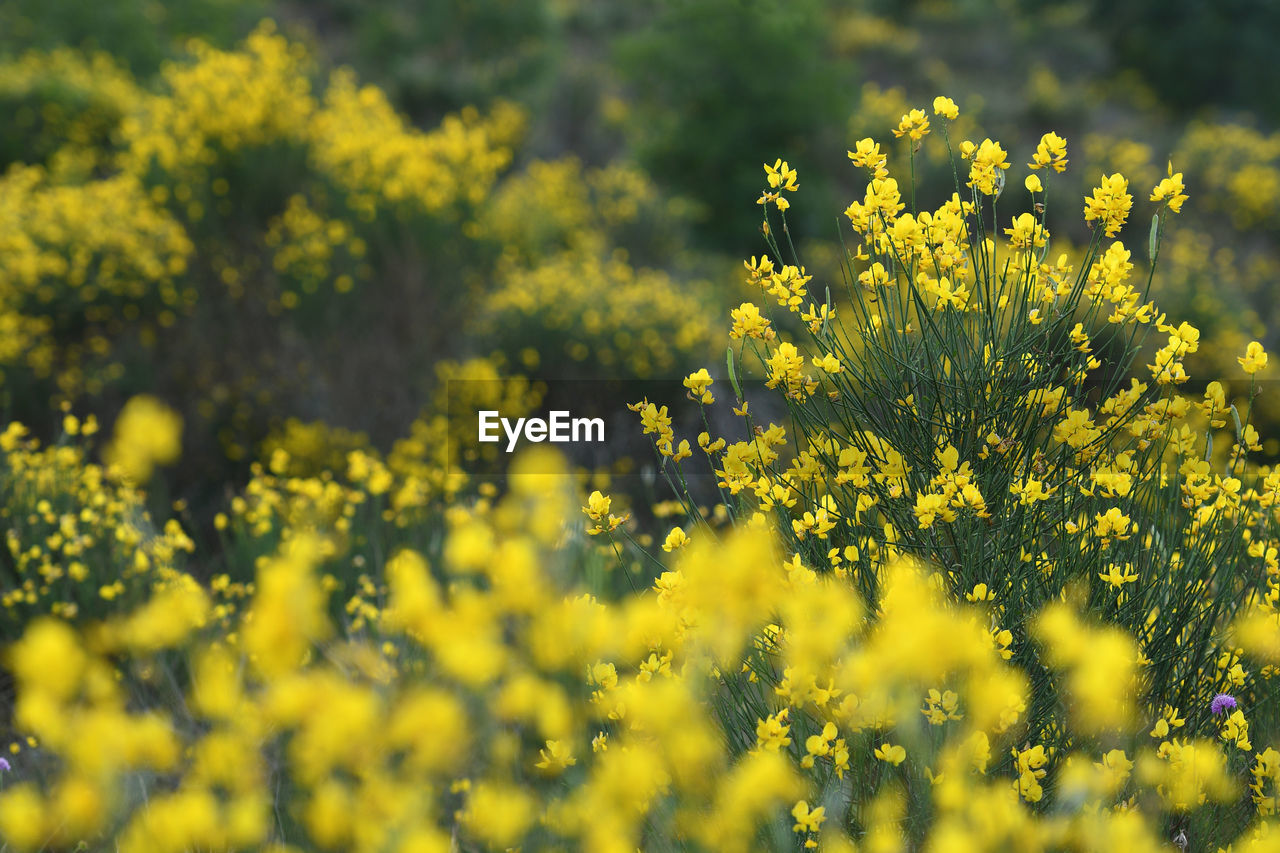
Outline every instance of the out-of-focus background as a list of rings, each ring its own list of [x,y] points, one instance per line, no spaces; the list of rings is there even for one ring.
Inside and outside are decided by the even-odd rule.
[[[1206,375],[1228,374],[1251,338],[1273,347],[1280,254],[1280,65],[1272,60],[1280,7],[1270,2],[967,0],[952,2],[504,0],[178,0],[174,2],[9,0],[0,12],[0,412],[50,440],[93,413],[106,429],[127,398],[156,395],[183,415],[183,466],[165,474],[168,493],[205,521],[258,463],[296,475],[343,466],[352,448],[423,457],[446,437],[440,390],[450,377],[498,390],[508,411],[529,405],[539,387],[496,379],[678,379],[702,365],[721,363],[728,309],[746,299],[741,261],[760,251],[761,164],[784,157],[801,175],[788,224],[819,292],[840,277],[839,213],[862,189],[844,151],[868,135],[885,145],[897,175],[906,167],[907,147],[888,132],[907,111],[947,94],[961,107],[950,140],[998,138],[1011,153],[1010,186],[1019,186],[1037,138],[1050,129],[1068,138],[1070,169],[1048,195],[1055,256],[1087,241],[1079,209],[1102,173],[1122,172],[1141,197],[1172,167],[1184,173],[1191,200],[1170,230],[1153,293],[1169,316],[1196,322],[1208,343],[1187,363]],[[950,193],[952,167],[940,132],[930,135],[915,161],[917,176],[934,204]],[[1149,222],[1133,220],[1121,238],[1144,247]]]

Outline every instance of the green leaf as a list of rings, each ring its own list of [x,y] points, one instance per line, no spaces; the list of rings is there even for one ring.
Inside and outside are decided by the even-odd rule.
[[[732,347],[731,345],[726,348],[726,360],[729,378],[739,402],[742,402],[743,398],[742,392],[737,379],[735,369]]]

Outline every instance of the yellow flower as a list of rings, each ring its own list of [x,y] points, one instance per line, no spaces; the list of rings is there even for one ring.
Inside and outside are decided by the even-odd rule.
[[[843,371],[843,366],[838,358],[833,353],[828,353],[820,358],[814,356],[811,360],[815,367],[821,368],[825,372],[829,374],[835,374]]]
[[[730,338],[734,339],[755,338],[767,341],[775,340],[776,334],[772,328],[768,319],[762,316],[757,306],[748,302],[744,302],[738,308],[732,309],[731,315],[733,326],[730,332]]]
[[[75,632],[62,622],[48,617],[42,617],[31,624],[24,633],[22,639],[11,647],[11,666],[20,689],[38,691],[58,700],[69,699],[78,689],[88,661]]]
[[[789,713],[788,709],[784,708],[776,714],[770,716],[762,720],[758,719],[756,728],[757,740],[757,746],[766,751],[776,751],[791,744],[791,739],[788,735],[790,730],[788,719]]]
[[[847,155],[854,165],[858,167],[864,167],[872,170],[876,179],[882,180],[888,176],[886,165],[887,156],[882,153],[878,143],[868,137],[856,142],[854,150],[848,151]]]
[[[1177,709],[1165,704],[1162,715],[1149,734],[1152,738],[1161,739],[1168,737],[1172,729],[1179,728],[1185,725],[1185,719],[1180,717]]]
[[[1084,217],[1086,222],[1101,221],[1107,236],[1111,237],[1116,235],[1125,222],[1132,206],[1132,197],[1128,192],[1128,181],[1118,172],[1109,177],[1103,176],[1100,185],[1093,190],[1093,195],[1085,199]]]
[[[795,170],[790,168],[787,162],[778,158],[772,167],[766,164],[764,166],[770,188],[794,191],[798,189],[797,180],[798,174]]]
[[[684,378],[683,384],[689,391],[689,398],[703,404],[714,404],[714,398],[709,389],[713,381],[708,372],[704,367]]]
[[[813,388],[813,382],[803,374],[804,360],[795,346],[788,342],[783,342],[766,361],[768,376],[765,387],[772,388],[781,387],[787,395],[803,399]]]
[[[610,513],[611,503],[611,498],[596,490],[589,496],[587,506],[582,507],[582,511],[597,524],[586,531],[589,535],[597,535],[603,532],[611,532],[630,518],[629,514],[619,517]]]
[[[913,108],[911,111],[903,115],[897,128],[893,130],[894,136],[900,138],[907,135],[912,141],[920,141],[929,131],[929,121],[923,110]]]
[[[900,745],[892,745],[886,742],[879,747],[875,749],[874,754],[876,758],[896,766],[900,765],[906,759],[906,751],[904,747]]]
[[[1095,515],[1096,526],[1095,531],[1098,537],[1103,540],[1104,548],[1112,537],[1121,540],[1128,539],[1132,531],[1130,518],[1118,507],[1112,507],[1104,514],[1099,513]]]
[[[987,138],[975,150],[969,142],[972,155],[972,162],[968,184],[986,195],[998,195],[1004,184],[1004,172],[1011,165],[1007,160],[1007,154],[999,143]]]
[[[721,451],[726,445],[726,440],[722,437],[712,441],[709,434],[704,431],[699,434],[698,439],[699,446],[705,453],[709,454]]]
[[[459,813],[460,822],[477,838],[493,847],[506,848],[517,844],[537,818],[536,803],[529,793],[509,784],[497,782],[481,782],[475,786],[468,799],[466,808]]]
[[[1248,343],[1245,356],[1237,359],[1246,374],[1253,375],[1262,370],[1267,365],[1268,355],[1258,341]]]
[[[1011,246],[1016,249],[1024,249],[1037,248],[1045,246],[1048,233],[1031,213],[1023,213],[1012,220],[1012,227],[1004,229],[1004,233],[1010,237]],[[1027,180],[1035,179],[1034,175]]]
[[[959,696],[952,690],[941,691],[932,687],[928,692],[924,707],[921,711],[931,725],[942,725],[951,720],[959,720],[964,718],[958,711]]]
[[[946,522],[955,521],[955,514],[950,507],[947,495],[921,492],[917,494],[915,506],[913,510],[919,522],[919,529],[929,529],[939,516]]]
[[[0,795],[0,832],[17,850],[34,850],[40,848],[47,839],[48,828],[54,818],[34,786],[29,783],[23,783],[6,788]]]
[[[819,807],[811,809],[806,801],[802,800],[795,804],[791,812],[796,821],[793,827],[793,832],[800,833],[818,832],[825,817],[825,807]]]
[[[671,552],[679,549],[688,544],[689,539],[682,528],[676,527],[671,530],[667,536],[662,547],[664,551]]]
[[[1012,755],[1016,758],[1019,777],[1012,787],[1026,802],[1039,802],[1043,797],[1043,789],[1039,782],[1047,773],[1046,766],[1049,756],[1041,744],[1021,751],[1013,750]]]
[[[971,592],[965,594],[966,601],[975,602],[993,601],[995,597],[994,591],[989,588],[987,584],[980,582],[973,587]]]
[[[959,113],[958,107],[950,97],[938,96],[933,100],[933,109],[936,114],[950,120],[954,120],[958,117]]]
[[[1172,212],[1176,213],[1180,212],[1181,207],[1188,197],[1184,192],[1185,188],[1182,172],[1172,173],[1170,164],[1170,175],[1161,181],[1152,191],[1149,200],[1153,202],[1164,202]]]
[[[807,323],[811,332],[816,335],[820,333],[825,323],[835,316],[836,312],[835,308],[825,303],[819,307],[810,302],[808,309],[801,314],[801,319]]]
[[[593,520],[599,521],[608,515],[611,505],[611,498],[602,494],[599,490],[595,490],[590,495],[588,501],[588,505],[582,508],[584,513]]]
[[[1135,582],[1139,577],[1133,570],[1132,563],[1127,562],[1122,565],[1113,563],[1109,565],[1106,573],[1099,574],[1099,578],[1117,589],[1122,589],[1125,584]]]
[[[1060,173],[1064,171],[1067,163],[1066,154],[1066,141],[1054,132],[1048,132],[1042,136],[1029,167],[1034,170],[1049,167]]]
[[[578,763],[572,754],[571,748],[564,741],[548,739],[544,748],[540,749],[540,759],[534,766],[548,775],[557,775],[568,767]]]
[[[824,757],[830,754],[832,750],[831,742],[836,740],[838,731],[834,723],[827,722],[821,733],[808,737],[805,742],[807,754],[801,765],[808,769],[813,766],[815,757]]]
[[[1024,184],[1027,190],[1033,193],[1043,192],[1043,186],[1038,176],[1034,174],[1031,174],[1025,179]]]
[[[1247,752],[1252,750],[1252,745],[1249,739],[1248,723],[1244,716],[1243,712],[1237,709],[1227,718],[1223,724],[1220,736],[1222,740],[1233,742],[1239,749]]]

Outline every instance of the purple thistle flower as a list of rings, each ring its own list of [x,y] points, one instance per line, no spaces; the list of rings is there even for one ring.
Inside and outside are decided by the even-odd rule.
[[[1212,700],[1210,706],[1211,713],[1216,716],[1220,716],[1228,711],[1234,711],[1237,707],[1237,703],[1232,695],[1225,693],[1218,693]]]

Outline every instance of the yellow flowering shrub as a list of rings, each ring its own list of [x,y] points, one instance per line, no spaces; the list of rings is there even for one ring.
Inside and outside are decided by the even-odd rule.
[[[105,165],[122,121],[142,96],[135,80],[106,53],[86,54],[66,47],[45,52],[32,51],[0,64],[0,99],[14,118],[0,133],[0,161],[6,164],[17,161],[32,165],[43,164],[57,175],[83,177],[92,169]]]
[[[92,150],[94,169],[19,166],[0,180],[7,236],[0,268],[0,367],[9,401],[40,399],[51,386],[62,400],[149,390],[172,398],[181,387],[201,392],[182,412],[191,427],[190,460],[207,470],[224,461],[245,462],[274,426],[294,413],[314,411],[319,398],[344,407],[373,388],[396,403],[357,424],[385,441],[405,427],[419,404],[408,398],[431,389],[431,367],[443,358],[499,355],[509,370],[536,373],[566,366],[578,375],[617,368],[635,377],[670,376],[706,354],[718,289],[687,271],[710,266],[684,253],[687,204],[668,199],[640,169],[619,163],[589,168],[574,160],[534,162],[504,181],[527,121],[522,109],[505,101],[459,111],[428,130],[414,127],[377,87],[361,84],[347,68],[327,74],[306,48],[264,22],[231,49],[192,40],[144,86],[124,71],[72,53],[36,54],[6,66],[14,96],[43,98],[35,77],[44,70],[101,107],[103,132],[81,131],[72,119],[50,123],[46,136],[65,147]],[[362,347],[358,364],[339,354],[353,338],[387,343]],[[397,371],[429,378],[405,394]],[[585,315],[588,334],[564,336]],[[35,424],[43,413],[21,409],[14,414]]]
[[[1238,229],[1273,228],[1280,205],[1280,134],[1267,134],[1241,124],[1197,122],[1191,125],[1180,141],[1175,153],[1181,163],[1195,169],[1203,182],[1206,204],[1209,209],[1229,218]]]
[[[264,22],[236,47],[223,50],[193,39],[179,57],[165,64],[153,86],[140,84],[105,59],[63,51],[28,56],[0,65],[0,94],[28,100],[44,124],[22,131],[13,157],[29,161],[0,176],[0,331],[0,391],[15,415],[36,424],[46,417],[33,402],[46,397],[69,401],[149,389],[167,396],[195,387],[201,397],[182,412],[193,425],[192,460],[243,460],[265,436],[275,415],[292,415],[315,386],[340,398],[366,391],[367,376],[385,376],[385,353],[368,353],[377,363],[348,368],[336,345],[360,334],[381,340],[388,325],[398,322],[402,367],[430,375],[431,364],[456,347],[498,253],[479,236],[474,216],[511,160],[525,120],[518,106],[497,102],[483,115],[469,108],[426,131],[414,128],[375,87],[359,86],[350,71],[336,71],[326,83],[309,51]],[[602,190],[625,220],[627,181],[601,179]],[[419,404],[400,395],[399,408],[386,414],[402,430]],[[421,334],[423,319],[452,315],[437,334]],[[284,340],[293,350],[285,359],[274,349]]]
[[[78,186],[52,183],[42,167],[17,167],[0,178],[0,322],[9,333],[0,348],[0,368],[52,379],[66,396],[102,389],[103,379],[114,376],[108,357],[112,340],[131,330],[172,325],[192,307],[196,292],[183,281],[193,246],[181,225],[152,203],[136,179],[123,175]]]
[[[189,187],[208,182],[207,171],[222,154],[284,142],[303,143],[312,116],[317,107],[308,76],[310,59],[302,45],[290,45],[269,22],[259,26],[246,40],[241,51],[222,51],[194,39],[188,45],[192,61],[167,64],[161,74],[167,92],[146,97],[122,124],[121,134],[125,149],[121,156],[124,169],[143,176],[153,167],[179,178]]]
[[[139,486],[145,478],[122,482],[113,479],[104,467],[91,463],[79,438],[68,444],[41,446],[21,424],[10,423],[0,437],[0,480],[3,484],[6,553],[0,590],[3,635],[10,637],[36,616],[50,615],[74,624],[129,609],[149,597],[153,588],[189,578],[182,573],[186,554],[196,547],[177,520],[170,519],[162,524],[151,518]],[[69,435],[91,437],[97,432],[96,420],[89,418],[82,423],[69,414],[65,426]]]
[[[351,72],[338,71],[330,79],[321,105],[307,126],[312,158],[319,171],[348,193],[348,202],[361,218],[372,219],[381,205],[434,214],[448,214],[459,207],[476,206],[485,199],[498,174],[510,164],[512,145],[518,140],[524,124],[523,112],[515,105],[499,102],[485,118],[472,108],[447,118],[437,130],[425,134],[409,126],[375,86],[357,87]]]
[[[541,389],[522,378],[505,378],[488,360],[478,359],[462,363],[441,362],[435,399],[385,455],[378,451],[363,433],[291,419],[262,442],[259,461],[251,463],[248,483],[214,519],[220,535],[238,560],[214,580],[226,616],[237,609],[251,583],[257,562],[299,538],[314,542],[314,564],[323,570],[324,587],[356,629],[379,619],[378,603],[386,588],[374,578],[387,549],[417,528],[436,523],[452,504],[487,487],[472,480],[476,460],[465,456],[474,443],[475,410],[492,409],[523,415],[539,402]]]
[[[272,250],[271,265],[286,283],[281,290],[278,303],[285,309],[296,309],[304,298],[310,302],[321,286],[331,286],[334,293],[350,293],[358,280],[369,280],[372,270],[364,260],[367,250],[367,243],[348,222],[341,218],[327,218],[315,210],[305,196],[295,195],[290,198],[285,211],[270,222],[262,241]],[[228,283],[238,294],[243,292],[238,278]]]
[[[50,396],[121,405],[95,463],[96,418],[63,412],[59,438],[43,444],[16,422],[1,432],[0,694],[13,700],[1,724],[0,839],[12,849],[462,850],[1061,849],[1260,848],[1274,839],[1280,725],[1274,683],[1280,661],[1280,473],[1264,464],[1265,319],[1205,295],[1223,283],[1260,298],[1274,273],[1268,248],[1237,256],[1171,223],[1201,199],[1247,228],[1268,229],[1271,139],[1239,128],[1192,128],[1167,167],[1150,146],[1092,133],[1076,155],[1056,132],[1009,146],[980,132],[968,99],[911,103],[902,89],[863,88],[846,159],[860,185],[843,210],[841,239],[796,256],[794,219],[807,203],[799,156],[767,158],[757,203],[767,248],[744,264],[747,290],[731,301],[725,372],[697,366],[713,348],[718,289],[686,272],[715,265],[683,251],[688,209],[632,165],[585,166],[573,157],[516,164],[526,114],[501,100],[420,130],[348,69],[331,73],[267,22],[233,50],[195,42],[145,87],[103,58],[58,51],[0,63],[0,97],[31,130],[0,185],[0,360],[6,409]],[[474,445],[476,410],[531,413],[548,390],[511,372],[662,379],[701,409],[705,431],[688,435],[663,399],[632,404],[676,500],[650,505],[545,453],[517,457],[501,487],[469,472],[503,451]],[[174,467],[181,446],[205,437],[240,464],[235,484],[200,482],[214,513],[163,520],[164,467],[197,479],[202,458]],[[854,12],[835,21],[843,51],[890,33],[909,51],[916,35],[885,20]],[[195,393],[178,415],[126,376],[128,359]],[[1043,65],[1022,81],[1033,107],[1047,110],[1069,84]],[[369,333],[384,349],[346,365],[348,340]],[[349,428],[307,419],[358,399]],[[1183,323],[1184,307],[1221,322]]]
[[[297,418],[290,418],[276,428],[262,441],[259,457],[274,474],[298,477],[318,476],[324,471],[335,471],[344,469],[349,454],[354,451],[370,449],[370,440],[366,434],[331,425],[322,421],[304,422]]]
[[[848,155],[867,176],[865,195],[848,206],[844,287],[830,286],[823,300],[781,234],[794,200],[775,191],[800,182],[786,164],[765,165],[764,232],[770,253],[745,262],[755,300],[734,310],[727,374],[748,441],[699,436],[732,519],[777,529],[795,563],[844,579],[874,602],[882,629],[892,622],[884,563],[909,555],[935,565],[935,595],[978,604],[998,666],[966,690],[951,671],[930,674],[923,716],[933,725],[973,718],[990,744],[1016,730],[1011,764],[985,747],[981,763],[1010,768],[1014,803],[1091,803],[1096,815],[1140,808],[1149,817],[1125,828],[1073,818],[1025,822],[1002,843],[1081,843],[1115,832],[1136,832],[1152,843],[1150,816],[1179,813],[1189,835],[1229,840],[1208,815],[1250,802],[1232,776],[1256,742],[1259,717],[1273,734],[1277,720],[1265,711],[1272,667],[1256,671],[1226,635],[1234,617],[1256,607],[1269,618],[1275,599],[1273,521],[1277,474],[1252,456],[1262,450],[1253,403],[1268,354],[1256,340],[1217,357],[1242,373],[1240,406],[1231,407],[1220,382],[1191,391],[1187,364],[1206,347],[1198,328],[1163,314],[1136,273],[1161,277],[1166,231],[1186,200],[1183,173],[1152,174],[1149,193],[1118,172],[1103,176],[1079,208],[1093,235],[1078,257],[1048,251],[1054,224],[1040,201],[1068,162],[1066,140],[1047,133],[1026,163],[1024,212],[990,225],[995,198],[1009,196],[1014,157],[998,142],[926,138],[932,120],[944,125],[954,106],[939,98],[933,113],[907,110],[894,133],[913,155],[922,142],[958,156],[956,193],[935,208],[916,207],[917,190],[892,177],[885,148],[868,137]],[[857,696],[860,713],[882,729],[874,757],[894,767],[913,764],[912,741],[888,698],[878,696],[919,641],[942,663],[960,627],[931,642],[926,633],[937,616],[921,617],[891,645],[896,658],[864,683],[816,680]],[[916,766],[934,782],[932,794],[911,794],[909,811],[934,810],[933,829],[973,847],[983,829],[953,821],[950,809],[971,807],[975,795],[948,787],[946,768],[931,758]],[[756,421],[741,388],[753,369],[790,409],[788,427]],[[786,746],[786,726],[808,707],[788,668],[773,676],[790,707],[770,716],[769,743]],[[666,411],[657,424],[645,403],[644,428],[680,484],[687,476]],[[1143,200],[1155,209],[1147,240],[1131,249],[1118,238]],[[805,743],[811,765],[839,730]],[[1061,779],[1083,793],[1054,800],[1061,762]],[[1095,749],[1096,775],[1081,764],[1080,750]],[[1180,277],[1179,247],[1195,237],[1174,237],[1174,275]]]
[[[616,375],[639,378],[672,377],[707,351],[712,339],[710,312],[706,301],[697,292],[710,290],[708,284],[693,282],[678,286],[667,272],[633,267],[622,250],[602,259],[597,253],[568,251],[552,256],[529,269],[517,263],[505,263],[499,270],[499,283],[487,300],[475,334],[494,342],[510,363],[522,366],[535,375],[553,375],[562,378]]]
[[[486,236],[501,242],[504,252],[530,265],[564,250],[599,253],[615,246],[626,248],[641,257],[665,258],[681,244],[677,229],[688,221],[688,212],[680,201],[665,199],[651,179],[636,167],[617,163],[601,168],[585,168],[575,156],[558,160],[530,162],[522,171],[509,177],[494,193],[480,220]]]
[[[190,59],[167,64],[162,72],[163,91],[143,98],[122,124],[121,169],[149,180],[158,196],[173,203],[189,221],[200,222],[208,213],[231,214],[233,197],[261,206],[264,189],[239,185],[249,179],[276,188],[318,177],[341,191],[346,206],[363,221],[373,221],[381,209],[403,215],[422,213],[450,217],[483,201],[497,176],[509,163],[525,119],[519,107],[500,102],[483,118],[473,108],[446,118],[439,128],[426,133],[408,125],[375,86],[359,86],[350,70],[337,70],[318,91],[313,85],[314,61],[303,45],[286,40],[268,20],[256,28],[238,50],[219,50],[194,39],[189,46]]]

